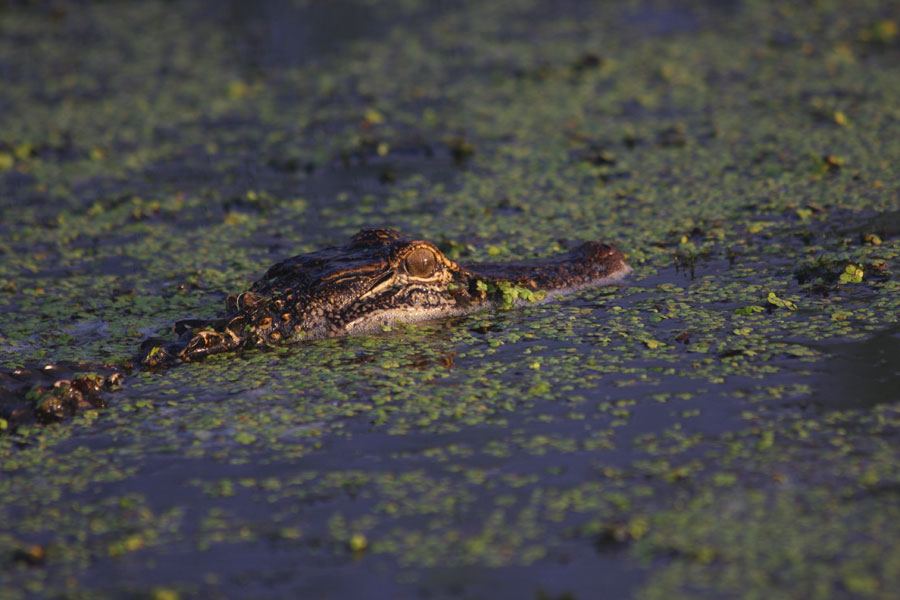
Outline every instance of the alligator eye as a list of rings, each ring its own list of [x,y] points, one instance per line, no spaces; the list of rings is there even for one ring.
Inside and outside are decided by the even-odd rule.
[[[430,250],[426,248],[419,248],[411,253],[406,259],[406,269],[409,274],[415,277],[424,278],[431,276],[435,270],[437,262],[434,253]]]

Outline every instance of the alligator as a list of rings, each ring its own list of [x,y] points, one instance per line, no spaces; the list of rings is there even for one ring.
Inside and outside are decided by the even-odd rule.
[[[151,338],[142,343],[138,355],[127,364],[150,370],[202,359],[215,353],[359,333],[401,322],[411,322],[465,314],[479,309],[536,300],[588,286],[613,283],[631,272],[623,254],[614,245],[589,241],[561,255],[530,261],[498,263],[457,262],[447,257],[432,241],[404,238],[391,228],[367,228],[354,235],[348,244],[290,257],[270,267],[264,276],[239,295],[227,296],[225,315],[215,319],[188,319],[176,322],[173,328],[175,339]],[[67,370],[59,365],[0,374],[0,381],[19,382],[17,394],[0,386],[0,422],[20,422],[35,418],[40,421],[55,421],[82,408],[103,406],[105,402],[101,392],[119,386],[125,374],[118,367],[95,365],[91,375],[66,378]],[[52,385],[33,384],[42,378]],[[68,371],[85,371],[85,364]]]
[[[371,228],[359,231],[347,245],[295,256],[275,264],[245,292],[226,297],[226,315],[213,321],[190,319],[175,323],[176,341],[166,343],[154,338],[143,343],[139,363],[153,367],[197,360],[213,353],[311,339],[340,336],[373,330],[397,322],[411,322],[463,314],[500,303],[511,303],[514,299],[535,300],[550,294],[616,281],[630,271],[623,254],[612,245],[590,241],[567,253],[543,260],[490,264],[451,261],[432,241],[404,238],[393,229]]]

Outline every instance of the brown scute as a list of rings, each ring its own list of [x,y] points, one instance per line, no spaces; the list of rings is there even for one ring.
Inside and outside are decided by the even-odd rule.
[[[236,333],[240,333],[247,323],[247,317],[242,314],[238,314],[228,321],[227,330]]]
[[[240,310],[251,308],[255,306],[264,299],[260,296],[251,292],[244,292],[237,297],[237,308]]]
[[[370,247],[377,245],[384,245],[401,239],[401,235],[397,231],[387,228],[363,228],[351,238],[349,248]]]

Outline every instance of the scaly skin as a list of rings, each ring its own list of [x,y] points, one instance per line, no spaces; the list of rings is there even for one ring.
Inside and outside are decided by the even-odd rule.
[[[398,321],[410,322],[466,313],[502,301],[502,286],[553,293],[614,281],[631,271],[619,249],[599,242],[587,242],[572,251],[549,259],[514,263],[486,264],[456,262],[446,257],[431,241],[407,239],[390,229],[362,229],[346,246],[329,248],[289,258],[271,267],[247,292],[226,299],[226,314],[217,320],[184,320],[175,324],[176,341],[149,340],[142,345],[139,363],[149,366],[160,366],[195,360],[214,353],[286,342],[338,336],[369,330]]]

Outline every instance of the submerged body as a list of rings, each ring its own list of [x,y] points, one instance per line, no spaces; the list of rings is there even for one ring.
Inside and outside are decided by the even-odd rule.
[[[362,229],[346,246],[333,247],[289,258],[271,267],[247,292],[226,299],[226,314],[218,320],[184,320],[175,324],[176,341],[149,340],[142,345],[140,362],[150,367],[192,360],[214,353],[240,348],[344,335],[373,329],[399,321],[410,322],[467,313],[509,299],[511,290],[524,295],[533,292],[560,292],[617,281],[630,271],[622,253],[612,245],[590,241],[569,252],[549,259],[512,263],[484,264],[457,262],[446,257],[432,242],[404,238],[391,229]]]

